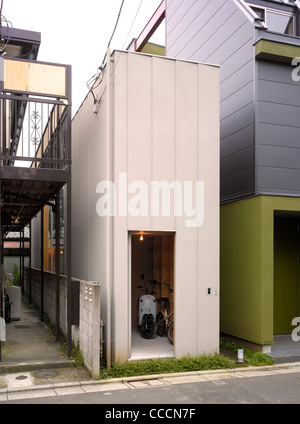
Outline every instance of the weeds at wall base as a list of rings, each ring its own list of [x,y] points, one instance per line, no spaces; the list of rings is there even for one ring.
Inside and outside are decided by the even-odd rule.
[[[80,368],[84,368],[84,362],[83,357],[80,350],[80,346],[79,341],[76,345],[72,340],[72,350],[70,359],[74,360],[74,366]],[[68,349],[67,338],[60,329],[58,338],[59,348],[58,350],[61,352],[61,359],[68,358]],[[55,336],[55,326],[49,317],[45,312],[43,315],[43,323],[48,327],[52,334],[51,334],[54,340]],[[32,303],[30,305],[28,300],[25,296],[24,299],[27,303],[27,306],[31,308],[36,314],[40,313],[39,307]]]
[[[178,359],[173,358],[167,359],[153,359],[142,361],[134,361],[123,364],[113,364],[110,369],[106,369],[106,364],[102,361],[100,368],[100,375],[99,379],[105,379],[126,377],[147,375],[162,374],[181,372],[229,369],[248,366],[260,366],[273,365],[274,361],[266,355],[260,352],[256,352],[249,349],[245,349],[244,364],[240,365],[235,358],[237,357],[237,351],[240,347],[236,344],[228,340],[220,339],[220,347],[224,353],[220,354],[194,356],[188,356]]]
[[[244,349],[244,364],[237,364],[237,351],[242,347],[227,338],[220,338],[220,346],[221,354],[216,353],[211,355],[189,356],[177,359],[176,358],[139,361],[134,361],[123,364],[113,364],[111,368],[107,370],[105,362],[100,363],[100,375],[99,379],[105,379],[160,374],[164,374],[180,372],[230,369],[248,366],[259,366],[274,365],[274,360],[261,352],[256,352],[249,349]],[[77,346],[72,340],[72,351],[71,358],[74,362],[74,366],[81,368],[85,366],[78,342]],[[67,337],[60,331],[59,343],[62,359],[68,357],[67,352]],[[44,322],[52,332],[54,337],[55,327],[48,316],[44,313]],[[38,308],[34,305],[28,305],[37,311],[38,313]]]

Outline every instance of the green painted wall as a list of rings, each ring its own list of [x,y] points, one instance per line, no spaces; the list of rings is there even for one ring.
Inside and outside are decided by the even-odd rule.
[[[255,45],[255,54],[257,58],[269,60],[273,60],[277,62],[283,62],[291,64],[292,59],[300,56],[300,47],[280,42],[260,39]]]
[[[150,54],[152,55],[165,56],[165,54],[166,50],[164,46],[157,45],[152,43],[147,43],[143,49],[142,48],[142,53]]]
[[[221,331],[261,345],[273,343],[274,284],[274,211],[284,211],[283,214],[292,211],[300,211],[300,198],[266,196],[259,196],[226,204],[221,206],[221,307],[220,315],[221,319],[220,325]]]

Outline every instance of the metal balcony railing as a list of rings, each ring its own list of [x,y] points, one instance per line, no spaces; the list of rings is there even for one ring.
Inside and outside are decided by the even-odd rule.
[[[70,124],[68,121],[67,106],[51,102],[48,100],[43,102],[29,99],[23,100],[9,99],[11,98],[0,98],[0,125],[1,129],[0,144],[0,155],[2,162],[2,166],[13,166],[39,168],[65,169],[69,162],[68,151],[68,133]]]
[[[67,169],[71,160],[70,147],[71,141],[70,88],[70,67],[59,65],[10,59],[6,60],[2,59],[3,79],[0,83],[0,158],[2,167],[21,167],[45,169]]]

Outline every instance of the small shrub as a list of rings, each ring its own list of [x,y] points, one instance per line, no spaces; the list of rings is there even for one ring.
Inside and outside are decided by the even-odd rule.
[[[256,352],[250,349],[247,349],[243,348],[244,352],[244,360],[246,364],[246,365],[253,366],[259,366],[272,365],[274,364],[274,360],[265,354],[261,352]],[[242,349],[242,347],[230,340],[225,338],[221,338],[223,339],[220,339],[220,346],[225,350],[236,353],[237,355],[238,349]]]
[[[173,358],[169,359],[163,359],[140,361],[134,361],[123,364],[114,364],[110,369],[106,369],[102,363],[100,379],[127,377],[158,374],[164,374],[182,372],[207,370],[216,369],[230,369],[235,367],[235,362],[224,356],[217,354],[211,355],[202,355],[194,357],[188,356],[178,359]]]
[[[20,273],[18,269],[17,265],[15,262],[13,270],[14,280],[14,286],[18,286],[19,288],[20,284]]]
[[[274,360],[263,353],[261,352],[253,352],[248,359],[248,361],[249,365],[254,366],[274,365]]]

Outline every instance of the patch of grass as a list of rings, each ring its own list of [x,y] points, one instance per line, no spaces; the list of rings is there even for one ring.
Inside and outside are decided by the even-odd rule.
[[[273,365],[274,363],[273,359],[269,357],[265,354],[261,352],[257,352],[250,349],[244,348],[229,339],[225,338],[221,338],[220,341],[220,347],[224,349],[223,350],[235,353],[237,356],[238,349],[243,349],[244,351],[244,360],[246,365],[251,366],[260,366]]]
[[[235,367],[236,363],[223,355],[217,354],[211,354],[213,355],[188,356],[178,359],[173,358],[169,359],[153,359],[142,361],[134,361],[123,364],[114,364],[110,369],[106,369],[104,365],[100,368],[101,373],[100,378],[104,379],[148,375],[173,373],[195,371],[225,369],[230,369]]]
[[[84,360],[80,350],[80,346],[79,341],[76,345],[72,340],[72,345],[71,358],[74,362],[74,366],[78,368],[84,368]],[[68,353],[67,338],[61,330],[59,332],[59,348],[57,349],[61,354],[61,358],[68,358]],[[55,326],[48,315],[45,312],[43,315],[43,321],[45,325],[49,328],[50,332],[50,336],[53,341],[56,337],[55,330]],[[23,300],[26,301],[27,306],[35,313],[39,316],[40,310],[38,306],[34,304],[29,304],[28,298],[24,297]]]
[[[74,362],[74,366],[78,368],[83,368],[84,366],[84,360],[82,354],[80,350],[80,346],[79,341],[76,345],[72,340],[72,345],[71,358]],[[68,344],[66,336],[61,332],[60,333],[60,338],[59,342],[60,350],[62,354],[62,357],[68,358]]]
[[[100,379],[104,379],[128,377],[159,374],[177,373],[181,372],[226,369],[232,369],[238,367],[237,360],[237,351],[242,347],[228,339],[220,339],[220,346],[224,352],[229,353],[208,355],[192,356],[188,356],[178,359],[173,358],[167,359],[153,359],[142,361],[131,361],[124,364],[113,364],[110,370],[106,368],[105,363],[101,363],[100,372]],[[259,366],[274,365],[273,359],[262,353],[243,348],[244,349],[244,362],[243,366]]]

